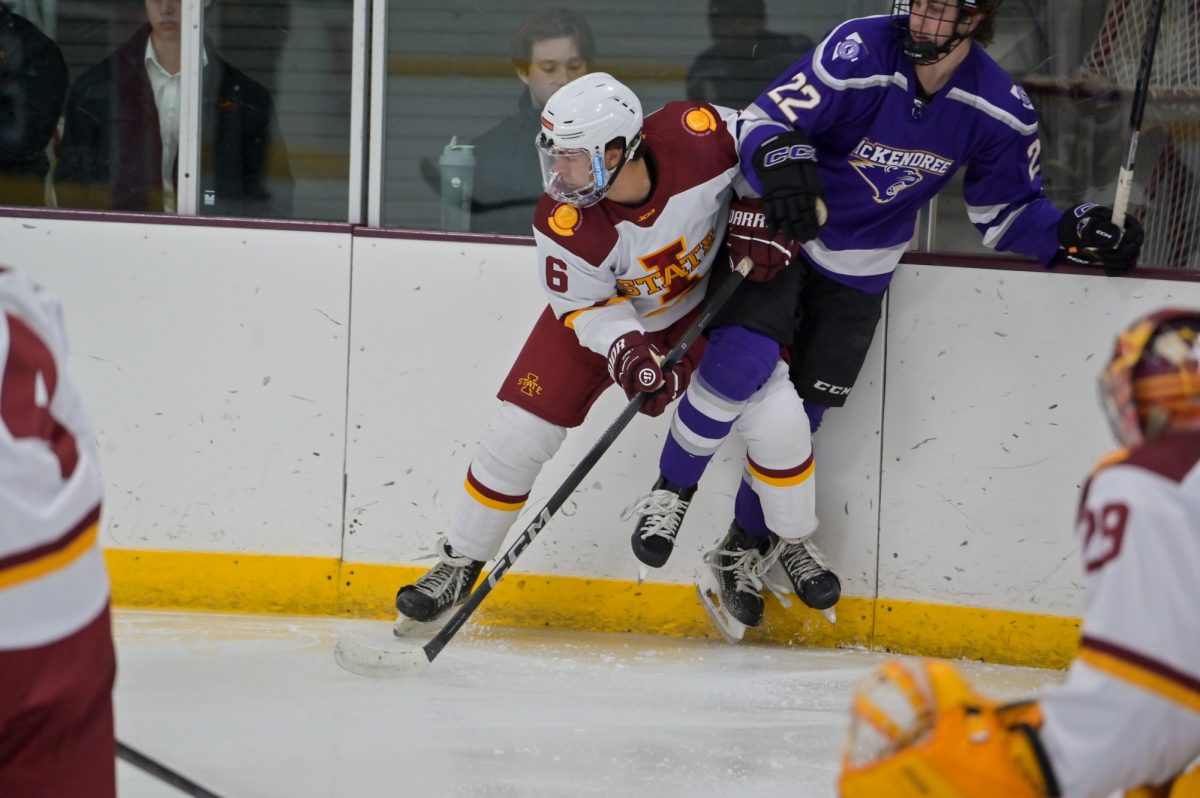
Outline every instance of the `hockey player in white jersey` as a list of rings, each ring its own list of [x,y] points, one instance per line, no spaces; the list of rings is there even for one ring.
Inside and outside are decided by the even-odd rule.
[[[0,795],[24,798],[111,798],[115,795],[115,746],[111,697],[115,668],[109,611],[109,582],[97,540],[102,490],[97,448],[90,422],[66,370],[68,351],[58,303],[15,271],[0,269]]]
[[[630,396],[649,393],[641,412],[658,415],[685,390],[705,344],[699,339],[680,363],[664,371],[658,362],[699,312],[712,269],[728,270],[731,260],[723,245],[735,185],[744,191],[731,123],[736,113],[701,102],[673,102],[644,118],[638,96],[610,75],[593,72],[557,90],[544,108],[537,145],[546,191],[533,218],[539,276],[549,301],[499,391],[500,404],[468,469],[457,509],[437,546],[440,562],[414,583],[399,589],[397,635],[407,632],[411,623],[436,620],[467,596],[486,561],[496,556],[543,466],[559,449],[568,429],[581,424],[598,395],[614,382]]]
[[[854,698],[851,731],[840,782],[842,798],[877,796],[940,798],[1043,798],[1105,798],[1119,791],[1147,798],[1194,798],[1200,795],[1200,613],[1195,588],[1200,567],[1200,309],[1165,309],[1141,318],[1120,334],[1101,383],[1106,410],[1123,449],[1103,460],[1084,485],[1076,525],[1088,595],[1080,648],[1064,685],[1047,689],[1038,701],[1004,706],[975,693],[949,662],[922,660],[886,662]]]

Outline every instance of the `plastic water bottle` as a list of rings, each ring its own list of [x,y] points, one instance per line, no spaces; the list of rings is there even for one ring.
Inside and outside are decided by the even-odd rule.
[[[471,203],[475,162],[474,147],[470,145],[457,144],[457,137],[452,137],[449,144],[445,147],[438,161],[441,174],[441,198],[442,226],[445,231],[468,231],[470,227]]]

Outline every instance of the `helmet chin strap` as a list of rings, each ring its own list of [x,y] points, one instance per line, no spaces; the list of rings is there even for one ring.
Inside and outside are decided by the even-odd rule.
[[[917,42],[912,37],[908,22],[903,29],[903,53],[913,63],[919,65],[929,65],[939,62],[947,56],[961,43],[968,38],[970,34],[961,34],[957,32],[958,27],[968,19],[968,14],[965,9],[958,8],[958,17],[955,23],[955,31],[947,41],[940,45],[929,42]]]
[[[636,153],[637,149],[641,142],[642,135],[639,133],[631,144],[627,144],[625,154],[609,178],[600,198],[604,198],[611,189],[625,165],[631,160]]]

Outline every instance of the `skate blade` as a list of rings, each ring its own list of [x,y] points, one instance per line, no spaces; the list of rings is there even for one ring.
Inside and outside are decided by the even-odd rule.
[[[643,584],[649,576],[650,570],[649,566],[643,564],[639,564],[637,582],[638,585]]]
[[[392,626],[392,633],[395,638],[404,639],[415,637],[422,637],[427,638],[440,631],[447,621],[451,613],[446,611],[441,617],[427,622],[416,621],[400,613]]]
[[[705,572],[696,586],[701,603],[710,619],[727,642],[733,645],[739,644],[743,638],[747,627],[735,618],[721,605],[719,589],[714,576],[709,572]]]
[[[832,625],[837,625],[837,619],[835,607],[831,607],[820,611],[823,617]]]
[[[410,639],[400,639],[387,635],[385,630],[381,627],[373,629],[349,631],[340,634],[334,648],[334,659],[338,666],[351,673],[370,678],[396,678],[406,674],[418,672],[429,665],[429,660],[418,641]]]

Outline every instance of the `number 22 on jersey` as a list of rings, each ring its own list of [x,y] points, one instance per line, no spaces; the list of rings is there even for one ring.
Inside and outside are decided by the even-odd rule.
[[[798,117],[796,111],[801,110],[810,110],[816,107],[821,101],[821,95],[815,87],[807,82],[807,76],[802,72],[798,72],[790,82],[779,86],[769,91],[768,95],[771,99],[790,122],[795,123]]]

